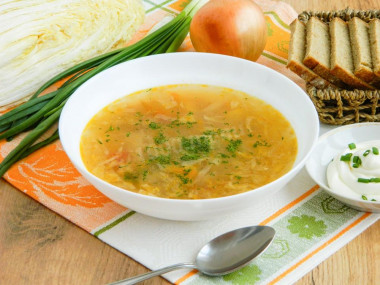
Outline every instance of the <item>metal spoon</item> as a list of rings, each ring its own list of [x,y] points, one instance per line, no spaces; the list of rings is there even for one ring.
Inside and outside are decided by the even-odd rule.
[[[180,263],[137,276],[112,283],[113,284],[121,284],[128,285],[135,284],[142,281],[177,269],[186,268],[196,269],[206,275],[215,276],[228,274],[242,267],[254,258],[261,254],[270,244],[274,237],[275,231],[272,227],[266,226],[253,226],[238,229],[225,233],[215,238],[202,247],[197,256],[194,263]]]

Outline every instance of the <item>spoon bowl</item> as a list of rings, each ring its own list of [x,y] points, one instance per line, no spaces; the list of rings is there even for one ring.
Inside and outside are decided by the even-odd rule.
[[[223,234],[211,240],[201,248],[197,255],[194,263],[180,263],[160,269],[138,276],[118,281],[111,284],[120,284],[131,285],[153,277],[159,275],[175,270],[183,268],[189,268],[196,269],[203,274],[211,276],[218,276],[227,274],[237,270],[245,265],[265,251],[272,241],[275,235],[275,231],[272,227],[266,226],[253,226],[236,229]]]

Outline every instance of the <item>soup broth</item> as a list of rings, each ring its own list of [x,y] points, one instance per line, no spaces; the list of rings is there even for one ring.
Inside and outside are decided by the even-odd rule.
[[[166,198],[187,199],[201,199],[221,197],[241,193],[264,185],[278,178],[290,170],[295,160],[297,152],[297,140],[293,128],[281,113],[263,101],[242,92],[226,88],[213,86],[185,84],[158,87],[140,91],[117,100],[103,109],[92,118],[83,131],[80,145],[82,158],[87,169],[96,176],[116,186],[142,194]]]

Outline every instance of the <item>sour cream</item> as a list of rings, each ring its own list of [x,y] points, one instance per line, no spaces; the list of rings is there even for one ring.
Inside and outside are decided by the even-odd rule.
[[[354,145],[353,144],[345,149],[332,160],[327,169],[327,180],[329,187],[339,194],[340,194],[352,197],[380,201],[380,182],[377,181],[380,179],[380,154],[375,150],[380,150],[380,140],[370,141]]]

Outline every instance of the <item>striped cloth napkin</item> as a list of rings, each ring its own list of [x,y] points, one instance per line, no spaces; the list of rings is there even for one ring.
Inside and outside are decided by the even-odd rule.
[[[177,284],[288,284],[297,280],[314,267],[367,228],[379,218],[379,214],[359,212],[348,207],[333,198],[319,188],[303,169],[282,191],[273,196],[262,200],[260,204],[233,214],[209,221],[195,222],[180,222],[161,220],[136,213],[110,200],[88,183],[75,169],[64,152],[59,140],[16,164],[5,175],[6,180],[28,195],[100,239],[151,269],[156,269],[180,262],[193,261],[199,249],[209,240],[222,233],[236,228],[258,224],[270,225],[276,229],[277,234],[272,244],[266,252],[253,262],[238,271],[222,277],[205,277],[195,271],[181,270],[164,275],[167,280]],[[268,30],[268,43],[258,62],[282,73],[303,87],[302,80],[290,72],[285,68],[289,42],[289,24],[298,14],[287,4],[280,2],[256,0],[265,13]],[[140,39],[155,25],[169,14],[177,14],[190,1],[186,0],[143,0],[147,14],[146,20],[133,41]],[[0,146],[0,155],[4,157],[21,138],[17,138],[10,142],[2,142]],[[193,50],[188,37],[180,49],[184,52]],[[322,133],[330,127],[321,126]]]

